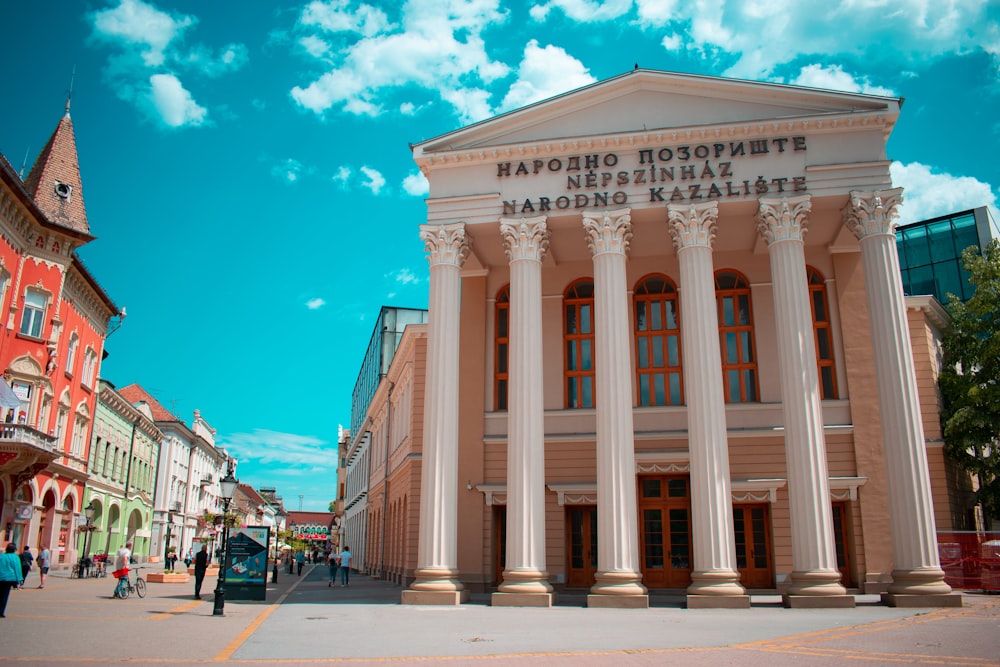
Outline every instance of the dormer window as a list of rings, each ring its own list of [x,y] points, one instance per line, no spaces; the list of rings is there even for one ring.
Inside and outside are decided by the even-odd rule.
[[[68,184],[59,181],[55,181],[54,189],[56,195],[62,199],[67,201],[70,199],[72,192],[72,186]]]

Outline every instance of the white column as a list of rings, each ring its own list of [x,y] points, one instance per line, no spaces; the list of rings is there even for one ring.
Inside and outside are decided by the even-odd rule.
[[[902,188],[872,192],[851,192],[849,204],[843,210],[844,223],[860,242],[873,346],[889,492],[889,505],[894,557],[893,582],[882,599],[893,606],[912,606],[916,603],[937,606],[960,606],[961,596],[953,596],[940,567],[925,445],[910,343],[894,230],[897,206],[902,202]]]
[[[854,599],[840,583],[841,575],[837,567],[829,486],[829,475],[824,436],[816,353],[804,250],[804,240],[811,203],[809,194],[782,199],[760,199],[756,230],[768,244],[775,308],[775,318],[784,423],[785,450],[791,520],[792,560],[791,586],[783,597],[785,606],[854,607]]]
[[[749,599],[740,583],[735,564],[735,543],[724,395],[712,247],[717,230],[718,202],[706,202],[700,204],[668,206],[668,229],[678,254],[680,273],[680,315],[683,373],[687,409],[692,513],[692,581],[687,590],[689,607],[749,607]]]
[[[588,599],[588,606],[615,607],[648,607],[648,594],[641,582],[638,548],[636,484],[634,445],[631,355],[628,288],[626,278],[626,256],[632,235],[629,208],[612,211],[583,211],[583,224],[594,263],[595,375],[598,518],[598,571]]]
[[[545,526],[544,398],[543,393],[541,262],[548,249],[549,235],[544,217],[500,221],[500,229],[510,266],[510,321],[508,415],[506,564],[502,581],[491,602],[498,606],[552,606],[552,590],[546,569]]]
[[[460,270],[470,249],[463,222],[444,225],[420,225],[421,237],[425,243],[430,265],[430,281],[426,383],[420,495],[420,512],[417,568],[412,586],[401,595],[403,604],[457,604],[467,598],[468,593],[458,579],[457,556],[457,484],[460,320],[459,305],[461,282]]]

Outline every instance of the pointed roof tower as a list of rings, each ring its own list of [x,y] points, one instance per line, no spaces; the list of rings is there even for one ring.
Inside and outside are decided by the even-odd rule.
[[[89,226],[84,203],[78,156],[70,113],[70,101],[67,97],[65,112],[57,127],[36,160],[24,183],[26,188],[38,206],[52,222],[89,234]]]

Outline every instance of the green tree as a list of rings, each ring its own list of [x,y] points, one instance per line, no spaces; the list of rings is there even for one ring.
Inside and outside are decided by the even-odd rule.
[[[337,501],[332,499],[329,503],[329,512],[335,512],[336,510],[336,505]]]
[[[995,239],[981,255],[974,246],[963,251],[963,265],[971,273],[970,281],[976,288],[973,296],[965,304],[950,294],[947,309],[952,319],[952,326],[943,339],[943,366],[938,380],[943,402],[942,421],[947,454],[963,468],[977,477],[980,487],[975,500],[982,505],[986,519],[1000,515],[1000,243]]]

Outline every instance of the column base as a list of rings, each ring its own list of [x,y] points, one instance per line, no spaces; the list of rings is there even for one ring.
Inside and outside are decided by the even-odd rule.
[[[649,595],[621,595],[589,594],[587,597],[587,606],[595,608],[615,608],[626,609],[649,608]]]
[[[591,588],[587,600],[587,607],[620,608],[648,608],[649,600],[646,589],[641,582],[641,573],[626,571],[617,571],[613,572],[599,572],[595,574],[595,583]]]
[[[691,583],[686,590],[688,597],[737,597],[746,595],[746,591],[739,582],[739,572],[729,569],[716,569],[718,570],[695,571],[691,574]]]
[[[457,580],[458,571],[448,568],[441,568],[431,567],[418,569],[415,573],[415,579],[408,590],[402,592],[401,603],[415,605],[458,605],[468,600],[470,595],[461,582]]]
[[[401,604],[408,605],[435,605],[456,606],[468,601],[470,596],[469,592],[464,590],[458,591],[430,591],[404,590],[401,595]]]
[[[498,607],[552,607],[556,596],[552,593],[512,593],[496,592],[491,595],[491,605]]]
[[[892,582],[887,589],[887,594],[902,596],[946,596],[952,593],[952,588],[944,581],[945,573],[939,568],[922,568],[924,569],[901,570],[894,570],[892,574]]]
[[[692,595],[690,594],[686,596],[686,607],[689,609],[709,609],[713,608],[726,609],[747,609],[751,607],[749,595]]]
[[[785,608],[853,608],[857,605],[854,595],[816,595],[784,594],[782,597],[782,603]]]
[[[958,593],[942,594],[897,594],[888,592],[881,595],[882,604],[892,607],[910,608],[931,607],[963,607],[962,595]]]
[[[502,581],[498,587],[498,593],[535,595],[552,593],[553,587],[549,584],[547,571],[526,568],[522,569],[505,570],[502,575]]]

